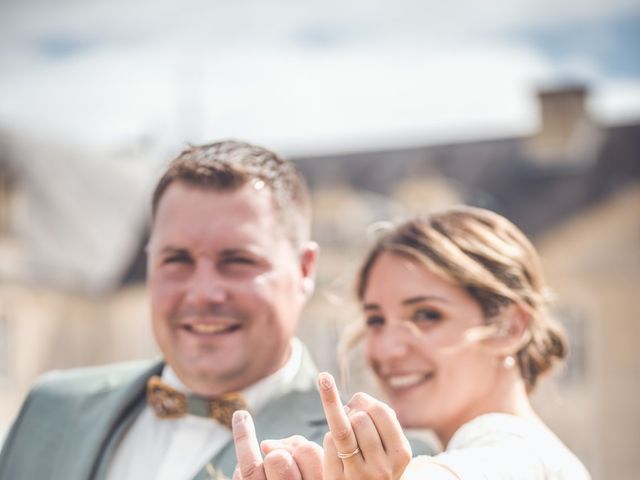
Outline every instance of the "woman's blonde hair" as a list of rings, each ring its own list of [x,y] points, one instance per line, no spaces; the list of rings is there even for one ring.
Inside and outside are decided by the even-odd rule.
[[[472,207],[461,206],[451,208],[406,222],[384,233],[369,252],[362,265],[356,283],[357,298],[362,301],[372,267],[382,252],[392,252],[409,258],[424,265],[431,271],[465,289],[479,304],[486,320],[490,322],[503,307],[512,304],[517,304],[523,307],[529,315],[527,343],[517,352],[517,362],[528,391],[533,390],[539,376],[550,369],[554,362],[565,357],[567,350],[566,338],[560,326],[547,315],[548,290],[544,282],[539,256],[531,243],[519,229],[505,218],[491,211]]]

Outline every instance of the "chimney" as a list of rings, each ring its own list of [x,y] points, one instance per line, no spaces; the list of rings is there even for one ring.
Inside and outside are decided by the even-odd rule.
[[[527,143],[529,152],[535,160],[542,163],[572,165],[582,165],[595,161],[602,141],[602,132],[588,114],[586,107],[588,92],[586,86],[568,86],[550,89],[543,89],[538,91],[538,100],[540,120],[540,129]]]

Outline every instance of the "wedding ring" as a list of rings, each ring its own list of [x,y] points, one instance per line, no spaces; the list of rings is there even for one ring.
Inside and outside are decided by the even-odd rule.
[[[360,453],[360,449],[358,446],[354,451],[347,453],[345,453],[337,452],[337,456],[341,459],[343,460],[349,458],[350,458]]]

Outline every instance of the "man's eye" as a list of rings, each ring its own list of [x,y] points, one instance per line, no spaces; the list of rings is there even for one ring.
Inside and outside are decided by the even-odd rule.
[[[255,263],[254,259],[247,257],[242,257],[238,256],[240,257],[232,257],[226,258],[223,262],[227,264],[246,265],[251,265],[255,264]]]
[[[431,322],[441,320],[443,315],[438,311],[433,309],[417,309],[412,316],[412,321],[427,321]]]
[[[186,264],[191,263],[191,259],[189,256],[185,255],[172,255],[174,256],[169,256],[164,258],[163,263],[166,264]]]
[[[367,327],[372,328],[379,327],[383,325],[384,325],[384,319],[382,316],[378,315],[372,315],[367,317],[365,322]]]

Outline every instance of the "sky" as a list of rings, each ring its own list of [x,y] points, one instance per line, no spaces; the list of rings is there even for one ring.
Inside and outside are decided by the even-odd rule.
[[[150,143],[160,148],[232,137],[260,143],[292,155],[386,148],[532,133],[537,128],[536,89],[584,83],[591,89],[588,107],[595,117],[606,124],[640,120],[640,0],[451,0],[447,2],[427,0],[326,0],[319,2],[284,0],[181,0],[0,0],[0,130],[32,135],[99,151],[112,151]]]

